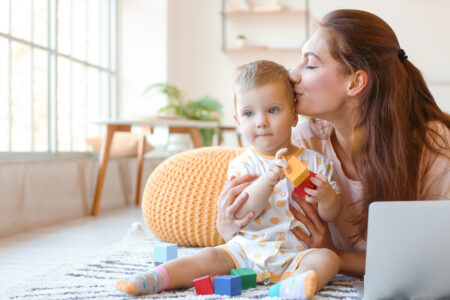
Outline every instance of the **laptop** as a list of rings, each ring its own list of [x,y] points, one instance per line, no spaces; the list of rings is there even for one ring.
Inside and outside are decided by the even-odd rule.
[[[450,298],[450,200],[439,200],[437,201],[413,201],[375,202],[370,205],[369,210],[366,261],[366,272],[364,278],[364,290],[363,294],[365,300],[380,299],[411,299]]]

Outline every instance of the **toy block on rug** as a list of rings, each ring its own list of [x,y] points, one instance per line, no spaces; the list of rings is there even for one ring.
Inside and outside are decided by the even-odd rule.
[[[178,248],[179,247],[175,244],[169,243],[160,243],[154,245],[154,258],[155,266],[157,266],[161,264],[171,260],[177,258]]]
[[[306,180],[305,180],[298,186],[294,189],[293,193],[298,195],[304,198],[304,197],[308,195],[305,191],[305,188],[315,189],[316,187],[310,180],[311,177],[316,177],[317,175],[317,174],[311,171],[308,172],[310,173],[309,175]]]
[[[214,274],[207,275],[193,280],[193,283],[195,291],[197,295],[203,295],[214,294],[214,281],[215,277],[219,275],[218,273],[214,273]]]
[[[228,275],[221,275],[223,276],[219,276],[215,277],[215,282],[214,286],[215,290],[215,294],[231,296],[240,295],[242,291],[242,287],[241,289],[242,283],[241,278],[240,276]]]
[[[255,272],[252,269],[248,268],[241,268],[237,269],[232,269],[231,271],[231,275],[240,276],[241,278],[242,286],[242,290],[245,290],[251,288],[256,288],[256,280],[257,276]]]

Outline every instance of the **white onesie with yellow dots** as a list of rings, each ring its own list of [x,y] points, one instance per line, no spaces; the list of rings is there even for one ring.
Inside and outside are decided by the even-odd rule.
[[[274,283],[289,277],[297,268],[301,260],[306,254],[315,249],[308,249],[306,244],[299,240],[290,230],[298,226],[303,232],[308,232],[305,226],[294,218],[289,208],[288,202],[301,211],[300,206],[290,197],[295,185],[285,178],[275,186],[266,206],[261,213],[227,243],[218,247],[225,250],[233,259],[237,268],[249,267],[257,273],[257,282],[268,280]],[[262,175],[275,157],[262,154],[253,148],[249,148],[230,163],[228,171],[228,179],[232,176],[238,177],[247,174]],[[312,171],[326,176],[333,189],[339,192],[337,184],[334,179],[332,163],[320,154],[314,151],[300,148],[295,155]]]

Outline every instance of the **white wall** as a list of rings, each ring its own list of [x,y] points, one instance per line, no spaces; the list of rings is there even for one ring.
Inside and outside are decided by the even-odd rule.
[[[96,179],[98,168],[98,158],[78,158],[56,159],[29,161],[0,161],[0,181],[2,185],[0,192],[0,238],[6,236],[40,227],[57,224],[68,220],[90,215],[95,191]],[[110,160],[105,178],[99,210],[99,215],[110,209],[114,209],[134,204],[135,200],[137,160],[133,158],[119,158]],[[142,175],[141,194],[149,176],[156,166],[163,161],[163,158],[145,159]]]
[[[164,73],[162,63],[158,62],[154,75],[147,67],[165,58],[167,65],[166,77],[169,82],[178,86],[194,98],[207,94],[221,100],[225,111],[224,124],[233,125],[232,112],[231,89],[236,67],[244,63],[258,59],[271,59],[290,67],[295,66],[300,57],[300,53],[290,51],[231,53],[221,52],[222,26],[221,12],[222,0],[168,0],[167,8],[160,4],[159,10],[167,9],[167,29],[159,28],[161,35],[151,32],[162,40],[153,45],[150,39],[140,50],[136,47],[140,42],[145,31],[155,27],[154,18],[160,18],[159,25],[164,18],[153,12],[151,8],[162,1],[122,0],[123,15],[134,15],[130,12],[134,9],[142,10],[135,19],[121,19],[121,36],[126,38],[125,42],[120,43],[120,47],[129,47],[128,52],[121,50],[122,64],[121,116],[142,114],[144,98],[139,95],[146,83]],[[397,34],[401,45],[413,63],[422,70],[438,103],[445,111],[450,112],[450,1],[446,0],[382,0],[378,1],[360,0],[311,0],[310,7],[312,16],[318,19],[331,10],[338,8],[351,8],[367,10],[376,14],[389,23]],[[268,30],[264,27],[262,37],[276,34],[287,40],[295,43],[303,39],[301,27],[298,35],[277,27],[278,21],[266,17],[260,25],[273,22],[273,28]],[[283,19],[278,22],[287,27],[304,26],[293,21],[291,26]],[[167,35],[167,54],[163,53],[164,31]],[[301,7],[304,0],[283,1]],[[149,49],[158,49],[156,57],[152,56]],[[232,32],[236,19],[228,22]],[[123,23],[133,21],[133,26]],[[139,37],[130,37],[139,33]],[[144,80],[138,77],[147,76]],[[151,109],[144,106],[146,111]]]
[[[294,51],[277,51],[271,52],[261,51],[233,53],[225,53],[221,51],[222,43],[222,20],[220,12],[222,8],[221,0],[210,1],[206,0],[169,0],[169,35],[168,42],[169,48],[168,77],[170,82],[188,91],[190,96],[194,98],[207,94],[219,99],[223,103],[224,117],[224,125],[234,125],[232,114],[231,90],[237,67],[245,63],[258,59],[269,59],[277,61],[289,67],[293,67],[298,60],[299,53]],[[244,19],[237,17],[227,18],[228,43],[231,47],[234,37],[238,31],[234,28],[240,25]],[[294,40],[290,34],[281,31],[285,29],[289,32],[289,23],[286,27],[278,26],[279,32],[272,30],[272,34],[282,35],[281,40],[290,41],[300,44],[296,37]],[[257,20],[253,18],[245,24],[250,30],[255,27],[253,23],[262,21],[261,25],[265,23],[264,19]],[[294,36],[304,39],[304,31],[301,27]],[[256,42],[261,41],[261,30],[258,36],[253,35],[248,38],[257,38]],[[284,22],[281,17],[272,21]],[[269,33],[266,28],[262,30],[265,35]],[[294,21],[297,27],[300,22]]]
[[[155,114],[158,108],[163,105],[165,99],[161,97],[152,97],[143,94],[144,89],[152,83],[167,81],[167,0],[118,0],[117,15],[117,40],[118,46],[117,55],[118,77],[118,118],[131,118]]]

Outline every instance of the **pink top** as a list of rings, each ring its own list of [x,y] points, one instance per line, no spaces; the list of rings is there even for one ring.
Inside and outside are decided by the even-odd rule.
[[[338,220],[329,225],[335,245],[340,249],[347,250],[365,250],[366,246],[366,241],[362,239],[351,245],[350,241],[350,237],[358,232],[358,225],[351,224],[351,221],[357,212],[361,209],[362,203],[362,194],[363,188],[361,182],[352,180],[346,176],[337,157],[330,139],[330,135],[325,133],[326,131],[320,129],[325,125],[320,121],[314,125],[307,120],[301,122],[293,129],[292,136],[292,141],[296,146],[314,150],[324,155],[333,163],[337,180],[343,194],[343,199],[344,203],[342,213]],[[429,150],[425,150],[423,156],[420,166],[419,190],[420,200],[425,200],[450,199],[450,160],[442,155],[432,154]],[[442,126],[435,126],[441,136],[445,137],[447,141],[450,141],[450,130]],[[450,157],[450,149],[446,149],[446,157]],[[320,137],[313,133],[313,130],[320,135]]]

